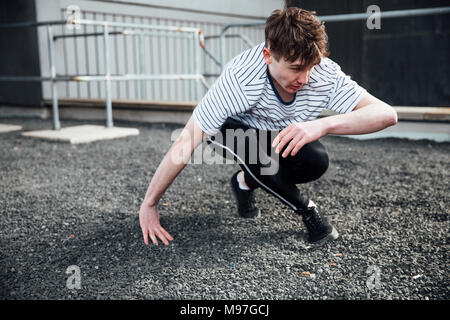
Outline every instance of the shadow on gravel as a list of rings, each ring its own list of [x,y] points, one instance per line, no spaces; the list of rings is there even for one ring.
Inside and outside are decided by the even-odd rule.
[[[110,295],[115,291],[124,291],[144,274],[152,274],[156,282],[165,282],[167,275],[163,269],[172,270],[182,266],[194,269],[200,267],[216,269],[224,266],[223,260],[236,261],[245,253],[267,247],[283,247],[287,250],[286,244],[292,236],[301,237],[302,233],[295,230],[254,232],[245,233],[233,231],[235,224],[238,230],[259,223],[259,219],[249,221],[226,216],[227,224],[223,224],[223,217],[219,214],[191,214],[187,216],[166,216],[161,219],[161,223],[166,226],[175,239],[169,246],[164,246],[160,241],[158,246],[144,244],[137,216],[119,219],[117,213],[103,212],[102,215],[117,216],[113,223],[80,224],[73,228],[74,237],[62,239],[47,238],[44,240],[7,243],[3,241],[0,242],[2,248],[8,248],[8,253],[2,252],[2,264],[10,269],[7,276],[3,273],[1,299],[17,299],[17,288],[22,292],[20,298],[57,299],[70,296],[66,283],[68,276],[65,272],[68,266],[75,265],[80,267],[83,287],[82,294],[78,297],[91,298],[102,298],[98,294],[103,292],[107,298],[113,298],[116,294]],[[47,227],[56,232],[57,225]],[[299,250],[293,246],[292,250]]]

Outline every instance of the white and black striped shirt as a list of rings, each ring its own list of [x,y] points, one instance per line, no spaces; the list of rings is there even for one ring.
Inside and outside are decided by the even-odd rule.
[[[264,43],[243,52],[228,63],[221,75],[202,99],[194,110],[194,117],[202,130],[209,135],[215,135],[229,116],[253,128],[265,130],[281,130],[292,123],[310,121],[316,119],[325,108],[344,114],[350,112],[359,102],[366,91],[342,72],[340,66],[329,58],[323,58],[319,64],[313,67],[307,84],[297,91],[292,101],[287,103],[283,101],[274,87],[265,62],[263,56]]]

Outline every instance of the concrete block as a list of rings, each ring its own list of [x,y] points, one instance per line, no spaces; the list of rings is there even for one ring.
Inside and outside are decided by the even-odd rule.
[[[400,107],[393,107],[396,109],[399,119],[410,120],[423,120],[444,121],[450,121],[450,108],[446,107],[414,107],[402,106]]]
[[[48,140],[64,142],[68,142],[72,144],[85,143],[101,140],[120,138],[128,136],[139,135],[139,130],[135,128],[125,128],[119,127],[107,128],[103,126],[93,125],[82,125],[70,127],[62,128],[59,130],[42,130],[25,132],[21,134],[26,137],[37,138]]]
[[[22,126],[17,125],[1,124],[0,125],[0,133],[5,133],[15,131],[22,130]]]
[[[417,140],[426,139],[438,142],[450,142],[450,123],[433,123],[422,121],[423,122],[411,121],[400,121],[394,126],[392,126],[377,132],[359,135],[344,135],[344,136],[355,139],[363,140],[383,138],[403,138],[413,140]]]

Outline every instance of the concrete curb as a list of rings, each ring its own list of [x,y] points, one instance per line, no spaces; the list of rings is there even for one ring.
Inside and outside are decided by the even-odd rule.
[[[197,104],[195,101],[145,101],[137,100],[133,101],[127,100],[113,100],[113,107],[117,109],[137,110],[160,111],[193,111]],[[397,112],[399,120],[442,121],[450,121],[450,107],[437,107],[403,106],[394,106],[394,108]],[[95,107],[100,108],[104,107],[105,103],[102,99],[61,99],[59,102],[60,106],[65,107]],[[329,116],[337,113],[326,109],[320,116]],[[47,100],[46,105],[51,107],[51,102]]]
[[[16,125],[4,124],[0,123],[0,133],[6,133],[15,131],[19,131],[22,130],[22,126],[18,125]]]
[[[398,120],[405,120],[428,121],[443,121],[450,122],[450,107],[421,107],[399,106],[392,107],[397,111]],[[327,116],[339,114],[329,110],[325,110],[325,111],[321,113],[321,116]]]
[[[139,130],[135,128],[128,128],[118,127],[108,128],[96,125],[81,125],[79,126],[74,126],[63,128],[59,130],[40,130],[30,131],[22,133],[22,136],[47,140],[64,142],[68,142],[72,144],[87,143],[100,140],[107,140],[132,136],[139,135]]]
[[[186,123],[198,102],[190,101],[171,102],[169,101],[113,100],[113,115],[114,119],[123,120],[145,122],[157,122]],[[61,119],[98,120],[103,120],[107,118],[104,113],[105,107],[106,109],[104,100],[98,99],[59,99],[59,109]],[[393,106],[397,112],[399,120],[430,121],[450,122],[450,107],[433,107]],[[26,116],[33,114],[45,119],[51,118],[51,100],[45,100],[43,107],[4,106],[0,106],[0,118],[17,117],[21,115]],[[328,110],[324,110],[320,116],[330,116],[338,113]]]

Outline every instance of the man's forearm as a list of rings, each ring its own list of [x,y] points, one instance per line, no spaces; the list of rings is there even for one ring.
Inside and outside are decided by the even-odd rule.
[[[177,140],[172,145],[164,157],[157,169],[150,183],[143,202],[143,205],[152,206],[156,206],[163,194],[186,165],[189,160],[193,150],[193,148],[188,148],[188,145],[181,140]]]
[[[319,120],[319,121],[323,121],[325,128],[326,134],[338,134],[336,135],[345,134],[364,134],[378,131],[390,126],[397,124],[397,114],[393,108],[386,104],[371,104],[359,109],[351,112],[347,114],[330,116]]]
[[[156,206],[158,202],[166,190],[190,160],[192,154],[196,147],[202,143],[205,133],[196,125],[194,117],[192,115],[182,132],[169,149],[157,169],[150,183],[143,202],[143,205],[152,206]]]

